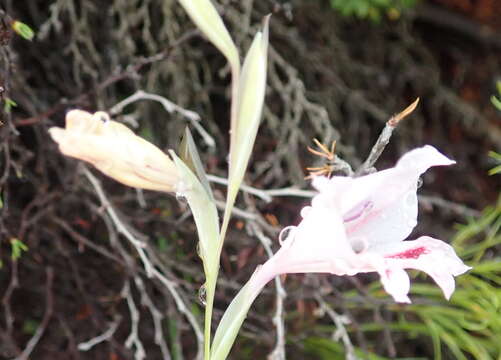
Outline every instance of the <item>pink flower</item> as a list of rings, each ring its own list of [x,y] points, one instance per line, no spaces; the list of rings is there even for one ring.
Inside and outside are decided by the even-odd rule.
[[[378,272],[385,290],[398,302],[409,302],[410,279],[404,269],[417,269],[428,273],[441,288],[448,300],[455,289],[454,277],[471,269],[460,260],[451,246],[442,241],[426,236],[410,241],[404,241],[417,224],[418,203],[416,194],[420,175],[433,166],[450,165],[454,163],[431,146],[426,146],[408,152],[400,159],[395,167],[358,178],[340,177],[315,177],[312,185],[320,192],[313,198],[311,206],[304,207],[301,213],[303,219],[297,227],[286,228],[281,235],[284,239],[278,252],[255,273],[251,282],[257,291],[276,275],[287,273],[305,273],[310,272],[331,273],[337,275],[351,275],[368,272]]]
[[[59,149],[63,154],[89,162],[103,173],[128,186],[167,192],[174,192],[179,182],[179,177],[176,167],[170,158],[156,146],[137,136],[126,126],[117,122],[109,120],[109,116],[103,112],[97,112],[93,114],[80,110],[71,110],[66,116],[66,125],[65,129],[54,127],[48,130],[51,136],[59,145]]]

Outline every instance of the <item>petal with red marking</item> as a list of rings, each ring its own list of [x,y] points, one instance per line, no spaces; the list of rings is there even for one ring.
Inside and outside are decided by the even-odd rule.
[[[449,299],[454,290],[455,286],[454,276],[462,274],[472,268],[465,265],[457,255],[451,246],[440,240],[425,236],[416,240],[382,245],[374,248],[373,251],[377,252],[385,258],[387,264],[391,267],[398,267],[404,269],[416,269],[425,272],[430,275],[442,290],[446,298]]]

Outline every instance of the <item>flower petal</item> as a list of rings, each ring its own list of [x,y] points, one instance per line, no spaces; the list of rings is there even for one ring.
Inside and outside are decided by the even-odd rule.
[[[66,126],[66,130],[79,133],[94,133],[98,132],[98,128],[100,128],[104,123],[90,113],[79,109],[75,109],[70,111],[66,115],[65,120]]]
[[[282,247],[273,257],[275,263],[276,275],[286,273],[296,273],[317,272],[330,273],[339,275],[352,274],[358,272],[350,262],[355,259],[356,255],[347,240],[342,219],[335,211],[321,207],[307,207],[302,210],[303,219],[297,227],[292,229],[288,236],[282,243]]]
[[[393,204],[384,208],[374,210],[374,200],[368,200],[365,204],[365,208],[358,213],[353,213],[351,217],[344,216],[345,222],[346,230],[350,243],[354,244],[360,241],[368,243],[367,250],[371,250],[373,246],[381,243],[402,241],[408,237],[417,223],[418,207],[417,194],[417,183],[415,183]]]
[[[433,166],[446,166],[450,165],[455,164],[455,161],[449,159],[437,150],[437,149],[430,145],[425,145],[425,146],[410,151],[403,155],[397,163],[396,167],[402,169],[411,169],[416,172],[423,173],[429,168]]]
[[[393,297],[395,301],[403,303],[409,303],[411,302],[408,296],[408,293],[410,289],[410,281],[409,277],[406,272],[402,268],[396,267],[391,267],[378,271],[380,275],[382,284],[386,291]]]
[[[454,277],[464,273],[472,268],[465,265],[457,255],[452,247],[444,242],[424,235],[416,240],[381,245],[373,249],[385,258],[387,264],[392,267],[415,269],[423,271],[430,275],[443,291],[445,297],[449,299],[454,290],[455,286]]]
[[[179,178],[176,168],[168,156],[157,147],[136,135],[126,126],[117,122],[109,120],[107,113],[99,112],[92,114],[79,110],[71,110],[66,117],[66,129],[54,127],[49,130],[50,135],[58,144],[60,150],[63,154],[89,162],[105,174],[126,185],[153,190],[171,192],[175,191]]]
[[[418,206],[416,193],[419,176],[429,168],[433,166],[449,165],[454,163],[433,147],[428,145],[408,152],[400,159],[395,167],[357,178],[334,177],[330,179],[322,178],[314,178],[313,185],[321,192],[315,198],[313,203],[330,204],[329,206],[338,208],[345,220],[347,235],[351,243],[368,242],[368,248],[376,244],[389,242],[402,241],[410,234],[417,223]]]

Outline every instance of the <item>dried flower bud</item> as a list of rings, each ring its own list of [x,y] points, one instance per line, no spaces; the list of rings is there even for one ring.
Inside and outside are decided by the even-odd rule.
[[[179,176],[175,166],[171,159],[157,147],[133,133],[129,128],[122,124],[110,120],[108,114],[99,111],[93,114],[80,110],[71,110],[66,116],[66,129],[55,127],[48,130],[54,141],[58,142],[60,151],[65,155],[89,162],[103,173],[128,186],[152,190],[168,192],[174,192],[179,182]]]

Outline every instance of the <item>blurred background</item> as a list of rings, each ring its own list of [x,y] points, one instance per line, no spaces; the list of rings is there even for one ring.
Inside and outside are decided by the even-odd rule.
[[[215,177],[226,177],[229,121],[229,70],[222,55],[204,39],[175,0],[1,0],[0,5],[0,93],[2,104],[0,135],[0,359],[193,359],[197,351],[196,323],[203,323],[203,274],[196,250],[196,231],[187,206],[172,196],[127,188],[91,169],[104,193],[99,197],[81,162],[62,156],[46,131],[52,126],[63,126],[66,112],[75,108],[106,112],[164,150],[177,148],[185,127],[190,126],[207,172]],[[501,27],[501,2],[497,0],[218,0],[214,2],[243,55],[266,14],[271,13],[268,85],[263,118],[245,183],[261,190],[289,188],[310,190],[306,167],[324,166],[325,161],[307,151],[314,138],[329,146],[335,139],[337,155],[356,169],[364,162],[387,120],[420,97],[418,108],[400,123],[376,167],[389,168],[406,151],[429,143],[457,162],[456,166],[432,169],[424,176],[420,194],[420,221],[411,238],[426,234],[448,241],[474,270],[457,279],[457,290],[450,303],[444,300],[438,288],[423,274],[413,273],[412,305],[397,305],[382,289],[375,276],[340,277],[310,274],[282,277],[286,297],[270,283],[253,307],[229,358],[234,359],[267,358],[284,340],[287,359],[494,359],[501,357],[501,292],[499,175],[487,173],[501,163],[501,102]],[[241,193],[223,253],[215,316],[216,324],[230,300],[267,255],[261,241],[268,238],[274,251],[279,247],[277,236],[282,227],[298,224],[300,208],[309,203],[309,197]],[[142,243],[153,264],[175,287],[174,292],[158,279],[148,278],[137,251],[119,230],[109,211],[110,205],[129,232]],[[225,185],[212,183],[217,200],[224,201]],[[278,333],[272,318],[277,316],[284,321],[286,334]]]

